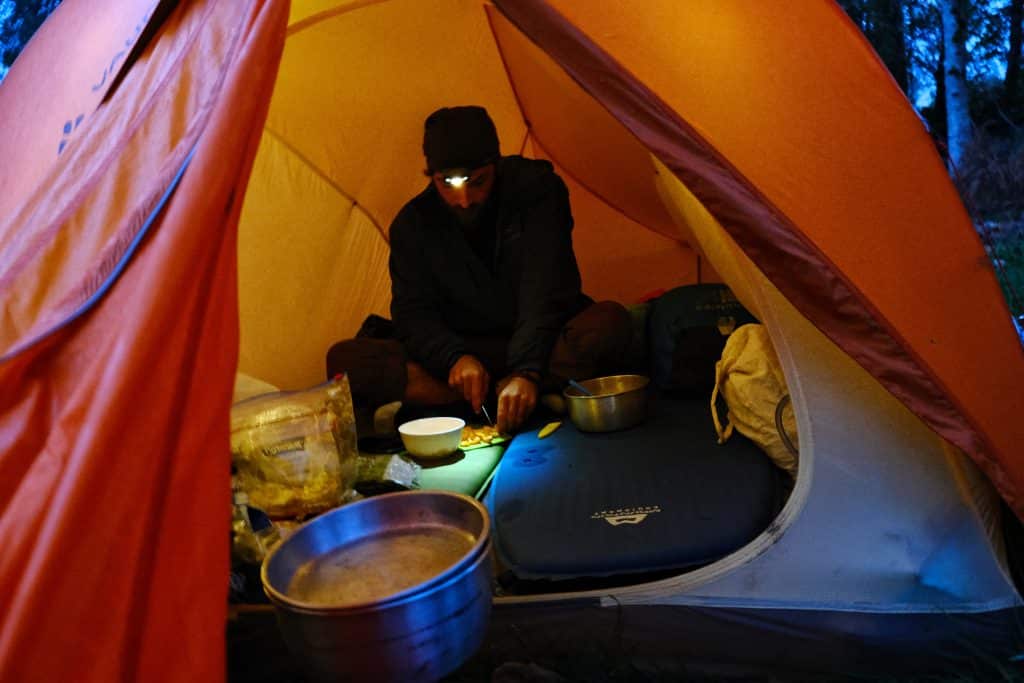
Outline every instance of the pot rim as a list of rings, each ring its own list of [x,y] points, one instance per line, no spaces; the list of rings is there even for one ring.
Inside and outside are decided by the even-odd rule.
[[[491,544],[489,540],[482,552],[475,555],[469,565],[450,575],[447,571],[439,577],[443,577],[443,582],[434,586],[432,581],[417,586],[417,590],[408,594],[404,592],[382,601],[356,604],[342,607],[318,607],[307,604],[277,599],[267,594],[270,601],[275,608],[285,609],[294,614],[319,617],[338,616],[358,616],[400,608],[408,604],[421,600],[434,593],[443,591],[460,582],[480,570],[482,564],[490,561]]]
[[[479,555],[486,555],[491,543],[491,520],[486,508],[474,498],[465,494],[440,490],[416,490],[395,492],[374,496],[330,510],[304,524],[267,554],[260,568],[260,577],[264,592],[273,603],[311,614],[348,613],[366,610],[373,611],[398,604],[417,597],[421,593],[448,584],[451,577],[461,578],[468,563],[475,566]],[[481,515],[482,521],[480,534],[471,548],[451,566],[436,576],[378,600],[339,605],[321,605],[293,599],[275,587],[268,578],[269,566],[287,544],[301,533],[305,527],[326,515],[340,514],[344,510],[350,510],[355,506],[379,503],[383,500],[409,496],[422,496],[455,498],[475,509]]]
[[[638,385],[629,389],[596,394],[589,396],[581,393],[576,389],[570,386],[563,389],[562,394],[566,399],[586,401],[626,395],[638,391],[646,389],[649,385],[650,381],[650,377],[645,375],[635,374],[619,374],[590,378],[579,383],[586,387],[586,382],[591,382],[597,380],[609,380],[623,378],[636,378],[641,380]]]

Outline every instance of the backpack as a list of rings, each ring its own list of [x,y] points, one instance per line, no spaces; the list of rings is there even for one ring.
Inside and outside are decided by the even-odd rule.
[[[663,294],[652,302],[648,317],[647,333],[650,350],[650,372],[652,384],[666,395],[683,398],[705,398],[713,388],[715,379],[715,365],[721,355],[728,336],[741,325],[758,322],[753,315],[743,307],[729,288],[722,284],[697,284],[677,287]]]

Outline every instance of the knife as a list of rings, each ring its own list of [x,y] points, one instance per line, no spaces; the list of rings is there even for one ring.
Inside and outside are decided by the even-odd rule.
[[[494,428],[494,423],[489,414],[485,406],[486,405],[481,404],[481,409],[485,418],[486,418],[490,426]]]

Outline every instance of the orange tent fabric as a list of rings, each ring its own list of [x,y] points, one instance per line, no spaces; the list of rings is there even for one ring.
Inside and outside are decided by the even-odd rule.
[[[815,325],[933,429],[975,459],[1019,516],[1024,518],[1024,460],[1018,456],[1024,430],[1012,398],[1024,383],[1024,352],[985,251],[925,129],[866,41],[834,41],[836,22],[850,24],[838,4],[800,2],[781,11],[770,3],[601,2],[599,8],[564,0],[494,3],[677,175],[780,291]],[[701,26],[700,39],[682,40],[664,26]]]
[[[220,0],[180,3],[106,103],[90,98],[69,103],[87,114],[56,161],[53,128],[34,129],[47,143],[17,139],[31,158],[39,148],[47,153],[37,173],[41,188],[18,190],[23,203],[0,216],[0,264],[3,318],[0,408],[0,528],[5,548],[0,555],[0,679],[12,681],[223,680],[229,524],[228,410],[237,351],[235,227],[284,36],[287,2]],[[25,64],[79,55],[81,45],[108,45],[103,62],[125,46],[124,27],[147,19],[156,4],[66,0],[27,50]],[[31,130],[35,108],[18,109],[93,80],[43,79],[41,96],[24,92],[18,63],[0,90],[2,109],[20,130]],[[127,12],[127,25],[81,22],[86,14]],[[101,32],[75,35],[78,24]]]

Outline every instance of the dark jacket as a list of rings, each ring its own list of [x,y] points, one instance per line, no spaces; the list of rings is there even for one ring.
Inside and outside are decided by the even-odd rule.
[[[564,323],[591,302],[581,291],[581,280],[571,241],[573,223],[566,186],[549,162],[512,156],[500,158],[492,198],[496,203],[494,262],[490,266],[482,261],[464,236],[463,229],[431,185],[402,208],[390,228],[392,293],[391,313],[399,337],[410,356],[437,377],[445,377],[459,356],[467,352],[463,336],[506,337],[508,371],[543,371],[556,338]]]

